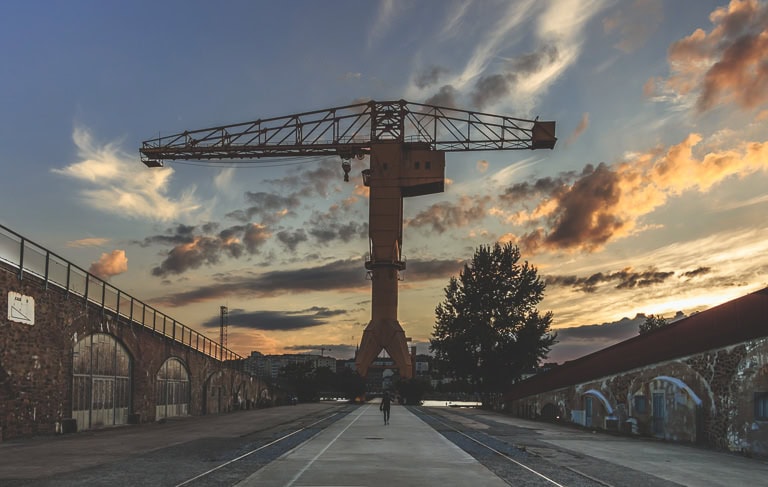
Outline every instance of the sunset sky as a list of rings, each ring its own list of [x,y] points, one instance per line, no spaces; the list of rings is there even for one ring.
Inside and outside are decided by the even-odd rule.
[[[368,249],[368,203],[359,173],[369,160],[356,161],[347,184],[338,158],[310,158],[254,165],[169,163],[162,169],[148,169],[138,158],[141,141],[172,133],[375,100],[406,100],[516,117],[557,121],[558,143],[554,150],[447,153],[445,193],[406,199],[403,251],[409,264],[400,287],[399,319],[421,354],[427,352],[436,307],[449,280],[480,245],[513,241],[548,284],[540,311],[552,311],[560,342],[551,350],[550,361],[569,360],[637,334],[638,314],[690,314],[768,286],[768,1],[649,0],[301,1],[36,2],[13,0],[0,2],[0,171],[0,223],[86,269],[211,338],[218,338],[219,306],[229,307],[228,347],[240,354],[310,352],[350,359],[370,316],[370,281],[366,281],[362,258]]]

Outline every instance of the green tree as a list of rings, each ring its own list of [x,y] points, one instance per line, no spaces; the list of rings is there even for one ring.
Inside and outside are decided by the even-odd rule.
[[[526,262],[520,265],[520,252],[517,246],[497,243],[493,246],[480,246],[469,263],[465,265],[458,278],[452,276],[445,290],[445,300],[436,307],[436,320],[429,346],[444,372],[473,383],[475,390],[485,393],[500,392],[518,379],[523,371],[533,368],[545,357],[556,340],[556,333],[550,333],[552,313],[540,314],[536,307],[543,298],[545,283],[538,277],[537,270]]]
[[[640,324],[638,332],[640,335],[665,326],[669,323],[660,315],[655,315],[651,314],[646,317],[644,323]]]
[[[431,390],[431,386],[429,382],[420,378],[413,378],[409,379],[401,379],[396,385],[396,389],[404,399],[406,405],[420,405],[425,393]]]
[[[310,402],[316,400],[319,390],[314,368],[310,362],[291,363],[280,369],[278,375],[280,386],[288,392],[297,396],[299,402]]]

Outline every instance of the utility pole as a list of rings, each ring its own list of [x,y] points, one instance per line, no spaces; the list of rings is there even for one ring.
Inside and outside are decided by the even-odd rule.
[[[223,360],[224,350],[226,348],[227,336],[228,312],[228,308],[225,306],[220,306],[220,343],[221,349],[220,356],[220,360]]]

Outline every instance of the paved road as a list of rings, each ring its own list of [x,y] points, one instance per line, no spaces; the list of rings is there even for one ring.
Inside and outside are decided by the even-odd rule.
[[[636,485],[648,485],[649,477],[687,486],[697,487],[747,485],[768,485],[768,461],[751,459],[739,455],[645,438],[633,438],[602,433],[567,426],[516,418],[480,410],[448,408],[434,408],[443,417],[509,442],[521,449],[566,468],[570,468],[596,478],[607,484],[619,486]]]
[[[0,482],[1,486],[134,485],[176,486],[210,471],[187,485],[373,485],[424,486],[441,477],[441,485],[489,485],[648,486],[690,485],[697,486],[765,485],[768,469],[766,462],[728,454],[650,440],[615,436],[555,425],[518,419],[474,409],[393,407],[391,426],[378,425],[379,413],[375,405],[353,406],[335,403],[321,403],[237,412],[215,416],[175,419],[162,423],[0,443]],[[537,477],[515,463],[519,461],[543,474]],[[481,446],[483,442],[506,454],[503,458]],[[343,470],[356,471],[356,475],[342,475]]]

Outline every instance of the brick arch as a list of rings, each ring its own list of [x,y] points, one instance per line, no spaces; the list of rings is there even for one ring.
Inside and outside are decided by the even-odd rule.
[[[186,416],[190,414],[191,388],[191,379],[188,364],[180,357],[171,355],[161,364],[156,374],[156,411],[155,416],[156,420],[168,417]]]
[[[95,332],[84,335],[72,345],[72,416],[79,431],[126,424],[130,413],[134,357],[119,337],[109,333]]]

